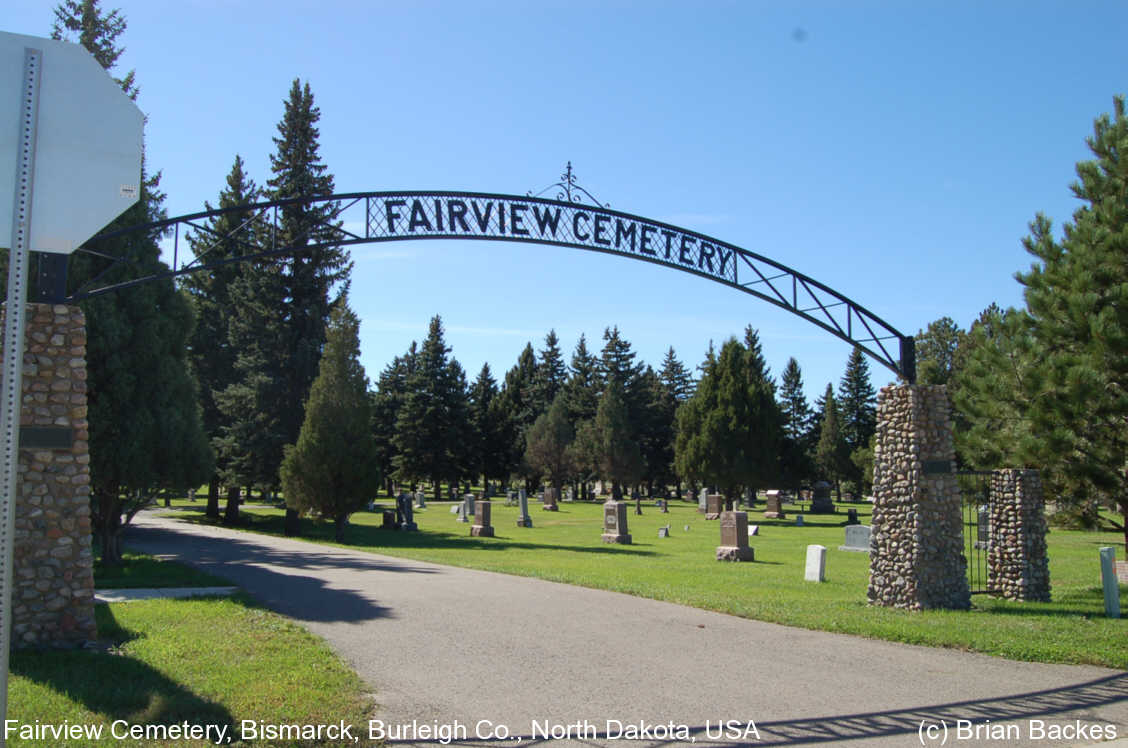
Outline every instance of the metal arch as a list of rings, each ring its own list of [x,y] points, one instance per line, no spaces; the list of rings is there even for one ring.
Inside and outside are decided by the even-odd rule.
[[[786,309],[860,349],[910,383],[915,381],[914,341],[859,304],[810,277],[769,258],[697,232],[603,206],[531,196],[447,191],[395,191],[350,193],[265,202],[189,214],[102,234],[91,239],[79,251],[111,259],[114,265],[125,260],[111,258],[98,247],[114,238],[144,231],[160,236],[172,233],[173,270],[96,288],[97,277],[67,296],[57,270],[45,300],[71,303],[159,279],[167,279],[245,261],[271,259],[326,247],[418,239],[499,240],[577,248],[628,257],[670,267],[716,281]],[[331,208],[301,239],[313,240],[301,246],[277,244],[280,208],[300,204]],[[210,236],[215,239],[192,260],[178,268],[180,243],[191,229],[197,247]],[[208,227],[207,220],[233,212],[245,218],[236,229],[221,237]],[[244,247],[246,254],[208,262],[208,253],[222,242]]]

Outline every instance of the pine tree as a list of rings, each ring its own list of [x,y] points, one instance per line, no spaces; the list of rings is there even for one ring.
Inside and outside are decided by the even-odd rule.
[[[1117,507],[1124,519],[1120,524],[1128,551],[1128,434],[1128,309],[1126,294],[1128,287],[1128,196],[1128,119],[1123,95],[1114,98],[1112,117],[1104,113],[1095,120],[1093,132],[1086,142],[1095,159],[1078,163],[1071,191],[1081,203],[1064,227],[1062,240],[1055,240],[1049,218],[1038,213],[1023,244],[1035,260],[1029,271],[1015,276],[1025,286],[1026,324],[1036,355],[1029,357],[1023,383],[1032,431],[1038,437],[1024,445],[1025,457],[1078,487],[1076,495],[1059,497],[1063,504],[1100,498]]]
[[[915,345],[917,368],[917,383],[925,385],[949,384],[957,364],[956,352],[965,334],[950,317],[945,316],[930,323],[926,330],[919,331],[915,338]]]
[[[839,386],[837,400],[840,432],[847,449],[847,460],[843,467],[842,477],[857,484],[861,491],[862,473],[848,457],[858,450],[867,448],[876,430],[876,392],[870,381],[868,361],[860,348],[854,348],[848,360],[845,372]]]
[[[532,395],[532,410],[536,417],[546,412],[566,382],[567,370],[559,346],[559,340],[554,330],[550,330],[545,339],[545,346],[540,352],[535,374]]]
[[[574,439],[574,431],[567,417],[566,406],[562,396],[557,396],[547,412],[538,417],[528,432],[525,459],[535,471],[547,476],[551,483],[558,491],[562,490],[564,481],[572,469],[570,447]]]
[[[388,496],[394,496],[394,489],[392,477],[395,456],[399,453],[396,448],[396,428],[400,411],[407,396],[408,382],[416,366],[417,354],[417,344],[413,341],[409,349],[404,355],[395,357],[385,368],[378,379],[376,392],[370,393],[371,411],[371,426],[376,445],[379,468],[385,481],[385,486]]]
[[[571,358],[569,375],[563,389],[569,420],[574,426],[583,421],[594,418],[598,404],[598,398],[602,385],[599,375],[599,359],[587,350],[585,337],[582,333]]]
[[[823,407],[819,440],[816,447],[816,461],[823,474],[835,484],[837,500],[841,500],[841,480],[853,467],[850,461],[850,451],[842,433],[839,409],[832,387],[829,383],[822,399]]]
[[[209,481],[207,516],[218,518],[219,482],[220,474],[225,468],[219,446],[225,421],[216,398],[235,382],[236,351],[230,346],[229,327],[233,303],[232,290],[242,270],[242,263],[232,264],[184,276],[181,285],[192,301],[196,319],[196,325],[189,343],[191,362],[199,384],[205,430],[220,458],[217,472]],[[247,251],[248,232],[243,228],[251,215],[243,211],[232,211],[207,220],[202,229],[188,236],[188,242],[200,263],[205,264],[242,255]],[[219,194],[218,209],[229,209],[254,203],[259,197],[257,186],[243,173],[244,162],[237,154],[233,166],[226,180],[227,187]],[[205,210],[212,210],[212,206],[205,202]]]
[[[159,490],[181,491],[200,485],[212,470],[212,456],[202,424],[197,391],[187,363],[187,344],[193,325],[191,305],[170,281],[152,282],[82,302],[87,322],[87,372],[92,524],[100,542],[103,564],[115,564],[121,561],[120,531]],[[159,232],[129,235],[98,246],[100,252],[126,260],[107,269],[104,259],[78,254],[70,262],[69,281],[72,290],[100,273],[107,284],[168,271],[160,259]],[[115,43],[127,25],[118,11],[103,13],[95,0],[64,3],[56,7],[53,38],[79,41],[109,71],[124,50]],[[148,176],[143,162],[140,200],[106,228],[110,231],[165,218],[159,173]],[[137,96],[132,72],[117,81],[128,95]]]
[[[813,461],[814,443],[811,438],[814,416],[805,396],[801,370],[797,361],[793,357],[788,360],[782,375],[779,396],[779,407],[782,427],[780,459],[781,465],[781,477],[784,483],[798,494],[801,484],[811,478],[814,465]]]
[[[441,318],[436,315],[431,321],[428,335],[417,354],[415,367],[407,381],[406,396],[397,418],[395,441],[397,453],[393,460],[397,479],[411,484],[427,478],[433,482],[436,500],[441,499],[440,487],[443,479],[456,480],[465,473],[468,409],[465,378],[460,365],[448,357],[450,350],[444,342]]]
[[[534,397],[537,373],[537,363],[531,343],[527,343],[518,358],[517,364],[507,372],[499,397],[499,414],[508,425],[509,438],[508,443],[508,460],[509,468],[506,472],[520,472],[525,473],[527,488],[532,490],[534,476],[523,462],[526,448],[526,434],[536,417]]]
[[[621,380],[610,376],[600,400],[595,418],[592,422],[592,436],[594,441],[595,459],[600,476],[612,482],[612,499],[618,501],[622,499],[624,486],[632,486],[640,479],[643,468],[642,458],[631,422]]]
[[[691,373],[677,357],[674,348],[670,347],[664,356],[661,370],[659,376],[666,389],[678,403],[683,402],[693,394],[695,386]]]
[[[732,337],[722,347],[719,355],[706,359],[702,366],[703,372],[694,395],[678,409],[675,461],[679,474],[690,480],[698,480],[718,486],[726,499],[726,506],[731,510],[743,486],[755,490],[776,477],[775,446],[778,439],[779,417],[774,408],[774,401],[765,410],[762,398],[767,386],[762,377],[749,373],[755,358],[749,355],[750,350]]]
[[[304,512],[313,512],[334,520],[336,542],[344,542],[344,530],[350,514],[361,509],[375,493],[379,484],[378,455],[371,430],[367,378],[360,362],[359,321],[342,296],[332,310],[318,374],[311,387],[301,430],[295,445],[288,445],[281,469],[281,480],[288,508]]]
[[[495,420],[499,410],[492,405],[499,392],[488,363],[484,363],[469,393],[468,412],[471,453],[471,474],[483,477],[484,484],[488,485],[491,477],[501,477],[499,473],[490,469],[497,466],[496,452],[500,448]]]

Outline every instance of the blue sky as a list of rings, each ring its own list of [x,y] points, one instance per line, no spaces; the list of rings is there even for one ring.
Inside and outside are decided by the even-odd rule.
[[[272,139],[292,79],[309,81],[321,113],[321,153],[340,190],[445,189],[524,194],[555,183],[570,160],[583,187],[613,208],[700,231],[782,262],[834,288],[910,335],[945,314],[966,328],[988,304],[1020,305],[1022,292],[1012,275],[1031,262],[1019,243],[1037,210],[1061,224],[1077,206],[1068,188],[1096,116],[1111,110],[1113,94],[1128,92],[1127,5],[1110,2],[585,2],[241,2],[237,0],[124,0],[103,5],[120,9],[128,22],[120,70],[136,69],[150,166],[162,170],[169,215],[192,213],[216,198],[237,152],[260,185],[268,178]],[[616,324],[644,361],[657,366],[669,345],[693,368],[709,345],[757,326],[773,374],[795,355],[812,398],[841,377],[849,345],[781,309],[707,280],[645,263],[572,249],[492,242],[414,242],[356,246],[351,302],[362,319],[363,363],[372,379],[441,313],[453,352],[472,378],[486,361],[499,380],[529,340],[538,350],[548,329],[556,328],[567,358],[582,332],[597,351],[605,326]],[[7,0],[2,29],[45,37],[50,31],[53,2]],[[874,385],[890,382],[893,374],[873,363]]]

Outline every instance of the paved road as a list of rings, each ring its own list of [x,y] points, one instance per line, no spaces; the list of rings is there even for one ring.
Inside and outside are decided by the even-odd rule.
[[[449,730],[457,745],[517,745],[479,740],[504,730],[527,745],[764,745],[823,743],[833,746],[918,746],[947,729],[949,745],[1073,745],[1093,743],[1095,726],[1112,725],[1120,739],[1128,737],[1128,673],[1093,667],[1031,664],[954,651],[903,645],[785,627],[615,593],[320,546],[301,541],[199,527],[141,513],[127,536],[126,545],[148,553],[165,554],[228,578],[273,609],[296,619],[329,642],[372,688],[379,706],[374,717],[390,729],[403,725],[393,744],[426,745],[421,729]],[[959,719],[979,724],[979,738],[957,730]]]

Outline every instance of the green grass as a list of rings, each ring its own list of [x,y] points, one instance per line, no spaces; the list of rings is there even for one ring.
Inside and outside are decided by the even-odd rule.
[[[550,513],[529,505],[535,528],[516,528],[517,508],[493,502],[495,538],[470,538],[469,525],[456,522],[448,502],[433,504],[415,514],[421,532],[407,533],[379,529],[380,513],[355,513],[346,536],[349,546],[400,557],[527,576],[638,595],[775,623],[903,642],[976,651],[1020,660],[1096,664],[1128,669],[1127,623],[1105,618],[1097,549],[1103,545],[1121,546],[1122,538],[1115,533],[1053,530],[1048,537],[1053,598],[1052,603],[1016,603],[975,595],[971,612],[935,611],[913,612],[867,606],[868,554],[837,550],[844,540],[843,515],[805,516],[805,527],[796,527],[793,520],[765,520],[759,511],[750,512],[750,523],[760,525],[760,535],[750,539],[756,555],[755,563],[723,563],[713,560],[719,537],[718,521],[705,521],[693,504],[672,502],[670,514],[662,514],[647,501],[642,517],[627,513],[634,544],[625,547],[601,543],[602,508],[599,504],[561,503],[559,513]],[[243,511],[244,529],[282,535],[282,509],[250,509]],[[826,583],[803,582],[806,545],[821,544],[828,548]],[[332,523],[303,518],[303,536],[321,542],[332,542]],[[199,522],[205,521],[200,513],[179,511],[172,514]],[[857,504],[861,521],[869,524],[870,505]],[[671,538],[658,539],[658,528],[671,524]]]
[[[227,598],[168,599],[94,606],[102,650],[14,651],[10,659],[7,718],[23,724],[84,725],[102,728],[101,739],[59,740],[22,740],[17,732],[9,735],[9,745],[115,746],[128,745],[210,745],[208,741],[117,740],[110,732],[115,721],[124,720],[127,725],[196,725],[225,727],[238,745],[240,720],[261,720],[269,723],[336,724],[340,719],[356,726],[353,734],[362,736],[372,703],[361,680],[321,640],[285,618],[259,606],[243,595]],[[129,553],[121,577],[96,576],[99,587],[108,580],[145,581],[141,586],[179,586],[225,584],[223,580],[175,564]],[[289,745],[298,743],[256,741],[255,745]]]
[[[94,571],[95,588],[102,589],[229,586],[230,582],[224,579],[176,562],[162,561],[148,555],[125,551],[123,555],[123,564],[111,566],[105,565],[99,558],[94,561]]]

